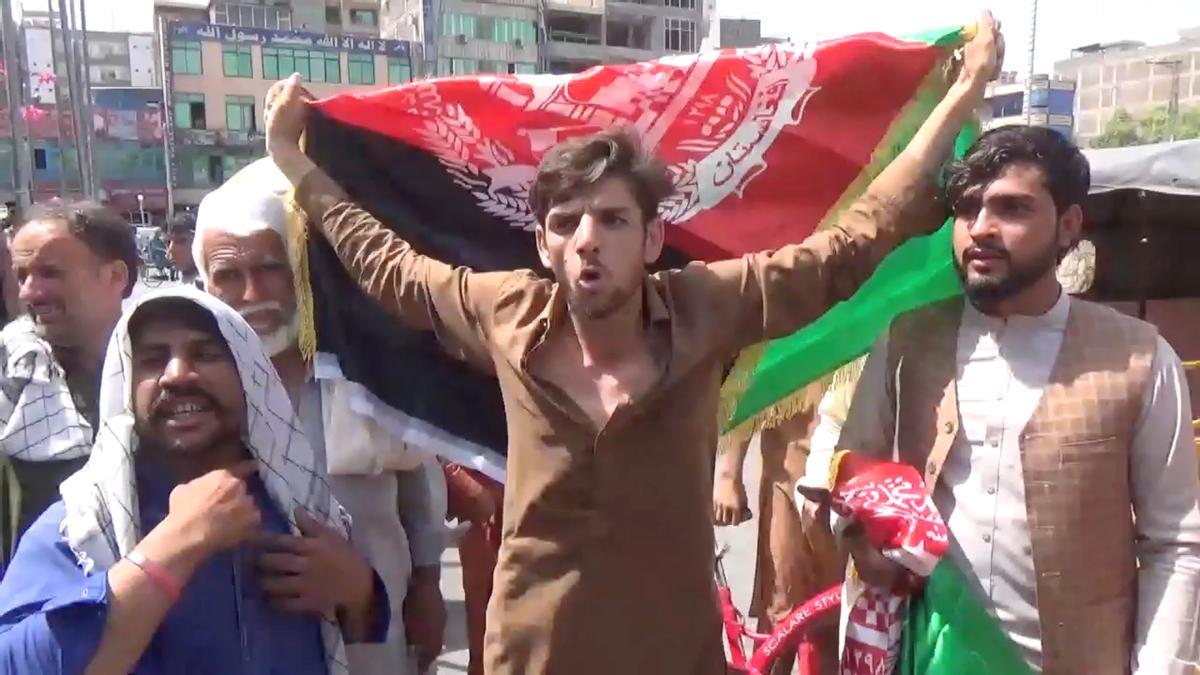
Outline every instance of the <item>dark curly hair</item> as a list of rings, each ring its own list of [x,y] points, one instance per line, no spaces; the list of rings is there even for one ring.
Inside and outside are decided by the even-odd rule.
[[[1090,167],[1087,159],[1073,142],[1052,129],[1032,126],[1004,126],[986,132],[973,144],[963,159],[951,163],[947,169],[947,195],[950,206],[957,212],[959,203],[965,194],[972,189],[993,182],[1009,166],[1017,162],[1037,166],[1043,174],[1046,186],[1060,214],[1072,205],[1084,203],[1090,186]]]
[[[89,200],[66,200],[55,198],[47,202],[37,204],[30,208],[16,226],[17,231],[31,222],[57,222],[65,224],[73,235],[83,242],[97,257],[106,262],[119,261],[124,262],[128,270],[128,278],[123,297],[130,296],[138,278],[140,259],[134,228],[120,214],[97,202]]]
[[[656,217],[660,203],[674,192],[674,187],[664,164],[645,151],[636,131],[632,127],[621,125],[587,136],[571,138],[550,149],[543,157],[530,193],[530,202],[539,223],[544,223],[547,214],[554,206],[568,200],[581,189],[606,177],[615,176],[626,178],[632,189],[646,223]]]

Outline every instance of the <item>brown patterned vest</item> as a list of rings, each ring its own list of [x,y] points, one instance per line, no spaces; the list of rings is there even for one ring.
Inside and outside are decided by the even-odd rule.
[[[1129,452],[1155,353],[1156,331],[1152,326],[1100,305],[1072,299],[1061,349],[1038,407],[1021,435],[1020,447],[1043,652],[1043,672],[1055,675],[1117,675],[1129,672],[1136,599],[1136,577]],[[889,339],[889,388],[899,392],[897,446],[902,460],[924,469],[926,485],[934,486],[960,428],[956,391],[956,351],[963,301],[959,298],[902,316],[894,322]]]

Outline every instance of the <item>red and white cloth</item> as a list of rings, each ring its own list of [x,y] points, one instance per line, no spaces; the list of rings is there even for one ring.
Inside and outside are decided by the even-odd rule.
[[[910,466],[888,461],[880,461],[858,453],[843,452],[834,457],[828,477],[807,476],[797,487],[802,496],[812,496],[816,485],[830,486],[829,497],[834,531],[840,533],[854,523],[860,523],[868,539],[887,558],[903,566],[909,573],[905,583],[891,589],[868,586],[854,572],[852,563],[844,585],[841,624],[841,675],[891,675],[898,656],[908,591],[920,585],[922,579],[930,575],[949,546],[948,530],[936,508],[919,472]]]

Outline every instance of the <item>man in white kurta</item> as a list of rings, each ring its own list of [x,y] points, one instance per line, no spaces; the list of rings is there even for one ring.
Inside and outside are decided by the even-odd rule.
[[[1002,201],[1022,192],[1020,176],[1001,168],[977,189],[984,194],[971,198],[983,208],[966,213],[956,208],[966,236],[956,236],[956,252],[968,296],[958,321],[953,385],[957,394],[958,428],[934,488],[935,501],[952,533],[951,559],[969,577],[978,595],[1037,672],[1041,670],[1043,648],[1021,445],[1026,429],[1039,407],[1061,352],[1074,300],[1059,287],[1049,266],[1035,281],[998,300],[988,291],[988,273],[1003,277],[999,261],[1020,272],[1019,237],[1028,233],[1005,232],[1004,203],[989,208],[989,199]],[[1137,563],[1137,583],[1131,668],[1138,674],[1190,673],[1197,656],[1197,617],[1200,592],[1200,490],[1187,384],[1179,357],[1161,336],[1157,336],[1128,452]],[[906,416],[896,412],[909,399],[900,384],[896,354],[889,354],[889,334],[885,333],[872,349],[850,404],[846,390],[831,390],[821,404],[807,474],[825,475],[834,449],[848,449],[842,423],[854,425],[853,444],[866,442],[893,449]],[[970,261],[987,257],[969,253],[977,250],[1008,251],[972,268]],[[1040,292],[1043,302],[1012,303],[1012,297],[1033,295]],[[1092,334],[1083,339],[1101,341],[1109,336]],[[1055,167],[1040,167],[1043,175]]]

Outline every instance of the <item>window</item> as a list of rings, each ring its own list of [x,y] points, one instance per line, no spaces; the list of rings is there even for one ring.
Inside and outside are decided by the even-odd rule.
[[[991,102],[993,113],[993,118],[1002,118],[1021,114],[1023,103],[1023,93],[1014,93],[994,97]]]
[[[406,83],[412,80],[411,64],[407,58],[388,56],[388,84],[399,84]]]
[[[253,78],[251,46],[247,45],[223,45],[223,67],[225,77]]]
[[[177,40],[172,42],[171,49],[171,60],[172,68],[176,74],[195,75],[202,74],[202,57],[200,41]]]
[[[174,106],[175,126],[181,129],[206,129],[206,121],[204,97],[202,94],[176,93]]]
[[[516,74],[536,74],[536,65],[531,63],[515,63],[513,69],[510,71]]]
[[[119,82],[125,82],[130,80],[130,73],[129,68],[123,66],[111,65],[91,65],[89,69],[90,75],[90,81],[94,84],[111,84]]]
[[[438,76],[445,76],[475,74],[480,72],[480,63],[477,59],[454,58],[442,58],[438,60]]]
[[[129,50],[128,43],[124,41],[118,42],[93,41],[88,42],[88,53],[90,58],[95,59],[107,59],[128,56]]]
[[[219,185],[224,182],[224,175],[221,156],[217,155],[210,155],[206,157],[205,176],[208,185]]]
[[[261,4],[242,4],[230,2],[218,2],[213,5],[211,16],[213,23],[227,25],[273,29],[292,29],[292,21],[290,9],[286,7],[272,6],[265,6]]]
[[[220,157],[221,163],[221,169],[225,176],[232,176],[247,166],[254,161],[255,157],[251,156],[225,155]]]
[[[441,24],[441,35],[445,36],[464,35],[472,38],[477,37],[477,21],[475,16],[469,15],[443,14]]]
[[[336,6],[326,6],[325,11],[326,23],[335,26],[341,26],[342,22],[342,19],[340,7]]]
[[[375,10],[367,9],[350,9],[350,24],[357,26],[375,27],[377,24],[377,14]]]
[[[279,47],[263,47],[262,52],[262,62],[263,78],[269,80],[277,80],[298,72],[304,80],[310,82],[320,82],[337,84],[341,83],[340,66],[340,54],[336,52]]]
[[[46,149],[42,148],[33,148],[34,170],[47,170],[47,154]]]
[[[348,80],[349,84],[371,85],[375,84],[374,58],[374,54],[354,53],[349,53],[347,60]]]
[[[665,0],[665,6],[683,9],[696,9],[695,0]]]
[[[248,96],[227,95],[226,100],[226,128],[231,131],[240,131],[253,132],[256,128],[255,101],[254,97]]]
[[[695,22],[691,20],[673,18],[667,17],[665,21],[665,47],[668,51],[685,52],[696,52],[696,33]]]
[[[510,43],[520,40],[525,45],[532,46],[536,44],[536,24],[531,21],[503,18],[495,19],[492,39],[497,42]]]

